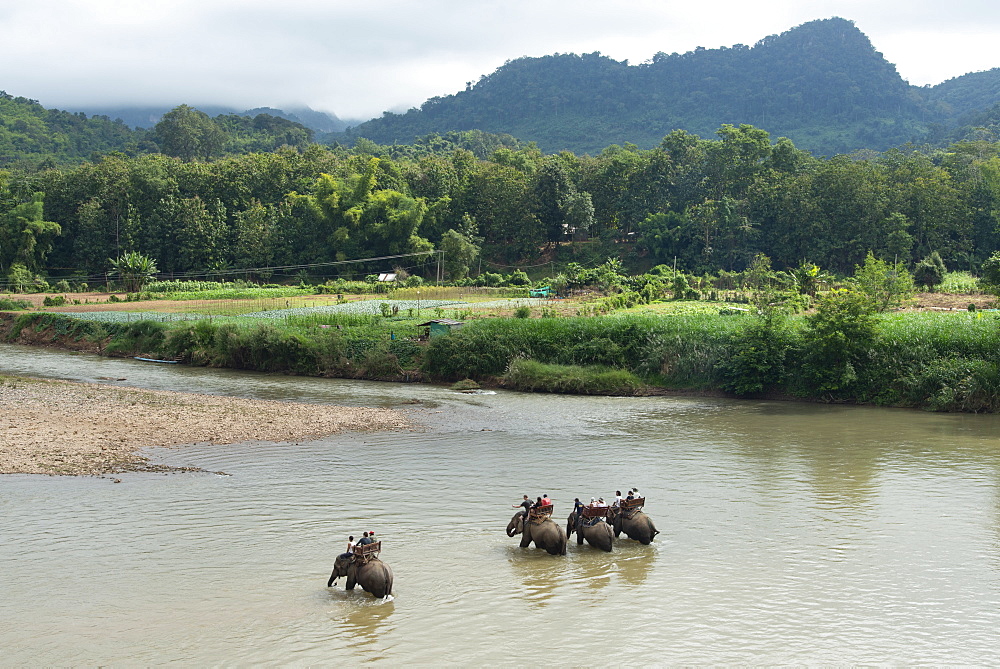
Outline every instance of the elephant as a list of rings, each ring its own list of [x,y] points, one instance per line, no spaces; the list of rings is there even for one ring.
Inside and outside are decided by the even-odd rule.
[[[566,555],[567,537],[555,522],[548,518],[537,524],[524,522],[525,514],[520,510],[512,518],[507,527],[507,536],[512,537],[518,534],[522,534],[520,548],[527,548],[533,540],[536,547],[546,550],[550,555]]]
[[[344,553],[336,558],[334,568],[328,581],[327,587],[332,586],[338,578],[343,576],[347,576],[346,590],[353,590],[356,584],[361,585],[362,589],[378,598],[384,598],[392,594],[393,578],[393,573],[388,565],[376,558],[363,561],[352,554]]]
[[[626,517],[613,508],[609,510],[608,521],[612,524],[616,538],[623,532],[630,538],[647,546],[659,532],[650,518],[643,511],[634,511],[630,517]]]
[[[592,546],[606,552],[612,552],[613,536],[613,531],[610,525],[600,518],[592,525],[584,525],[577,529],[577,514],[574,512],[568,516],[566,532],[568,539],[576,530],[578,545],[582,545],[585,539]]]

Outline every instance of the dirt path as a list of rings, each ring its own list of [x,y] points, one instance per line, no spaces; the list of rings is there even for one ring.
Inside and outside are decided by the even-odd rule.
[[[292,441],[322,436],[346,430],[392,430],[410,427],[403,415],[393,410],[257,400],[16,377],[0,377],[0,474],[17,473],[60,475],[94,475],[159,468],[137,453],[140,448],[196,443],[225,444],[260,441]]]

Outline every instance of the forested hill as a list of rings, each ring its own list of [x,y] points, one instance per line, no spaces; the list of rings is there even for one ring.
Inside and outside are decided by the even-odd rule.
[[[89,117],[83,113],[46,109],[35,101],[20,97],[13,97],[0,90],[0,166],[16,163],[51,164],[78,161],[89,158],[92,154],[121,151],[133,154],[157,150],[157,145],[149,140],[149,132],[135,131],[118,121],[112,121],[106,117]]]
[[[632,66],[597,54],[562,54],[513,60],[460,93],[431,99],[404,114],[389,113],[348,130],[344,138],[364,137],[383,144],[412,142],[415,137],[435,132],[472,129],[508,133],[523,140],[536,142],[543,151],[597,152],[611,144],[635,143],[641,147],[653,147],[674,128],[710,137],[721,124],[752,124],[776,136],[788,136],[798,146],[826,156],[863,148],[881,150],[929,137],[930,128],[955,125],[962,114],[987,108],[999,100],[1000,70],[968,76],[968,85],[962,76],[933,88],[910,87],[850,20],[833,18],[806,23],[779,35],[768,36],[751,47],[743,45],[670,54],[658,53],[647,63]],[[987,79],[995,85],[985,92],[979,84]]]
[[[189,160],[195,157],[205,159],[258,151],[273,151],[283,146],[303,149],[314,142],[314,132],[300,123],[258,109],[240,114],[221,114],[213,118],[186,105],[181,105],[166,113],[153,129],[130,128],[120,120],[112,120],[106,116],[97,116],[45,108],[36,101],[21,97],[14,97],[0,90],[0,168],[11,167],[31,170],[98,159],[103,155],[116,152],[131,156],[161,152]],[[197,147],[176,140],[178,132],[197,139]]]

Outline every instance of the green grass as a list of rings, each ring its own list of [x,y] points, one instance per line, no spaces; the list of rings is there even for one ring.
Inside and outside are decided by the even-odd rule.
[[[633,395],[640,391],[645,385],[639,377],[625,370],[598,366],[585,366],[546,364],[531,360],[514,360],[503,377],[504,386],[512,389],[533,392],[543,392],[594,395]]]

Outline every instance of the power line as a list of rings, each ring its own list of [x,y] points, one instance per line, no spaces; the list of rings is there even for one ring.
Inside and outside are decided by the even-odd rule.
[[[428,251],[417,252],[351,260],[335,261],[294,265],[244,268],[230,268],[211,270],[190,271],[177,273],[170,273],[172,277],[180,279],[203,276],[230,276],[251,273],[261,273],[265,272],[287,276],[293,276],[289,273],[298,270],[322,267],[345,265],[430,255],[442,252],[436,248]],[[49,283],[61,280],[80,279],[102,281],[106,278],[106,274],[95,274],[82,277],[70,275],[49,277]],[[0,286],[10,287],[16,283],[6,279],[0,279]],[[157,273],[161,276],[168,273]]]

